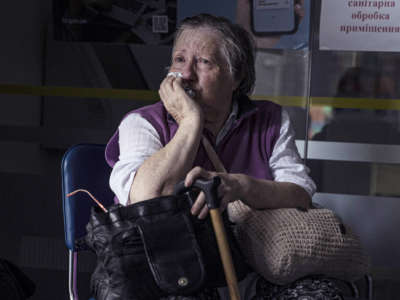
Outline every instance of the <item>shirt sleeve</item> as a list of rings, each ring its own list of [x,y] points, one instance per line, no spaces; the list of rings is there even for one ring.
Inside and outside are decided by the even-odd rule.
[[[136,172],[143,162],[154,153],[161,149],[162,147],[158,133],[152,125],[148,121],[138,114],[134,113],[129,115],[123,120],[119,126],[119,146],[120,152],[119,159],[114,166],[111,173],[109,182],[112,190],[119,200],[120,204],[125,205],[128,203],[130,189]]]
[[[294,183],[304,188],[310,195],[312,197],[315,192],[316,188],[315,184],[309,175],[309,169],[304,164],[298,152],[295,142],[295,134],[288,114],[286,110],[282,109],[282,117],[281,122],[280,135],[274,147],[269,163],[275,181],[284,182],[289,182]]]

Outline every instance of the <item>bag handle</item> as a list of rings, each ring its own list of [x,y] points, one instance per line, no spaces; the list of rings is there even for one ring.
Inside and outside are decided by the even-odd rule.
[[[218,208],[220,206],[220,202],[217,196],[218,195],[218,191],[217,190],[219,185],[221,181],[220,177],[216,176],[209,180],[196,179],[194,183],[193,183],[191,187],[196,187],[203,191],[205,193],[206,199],[207,204],[210,209]],[[189,190],[191,188],[189,187],[185,187],[184,182],[185,181],[180,181],[175,187],[174,191],[174,195],[178,195],[183,193]]]

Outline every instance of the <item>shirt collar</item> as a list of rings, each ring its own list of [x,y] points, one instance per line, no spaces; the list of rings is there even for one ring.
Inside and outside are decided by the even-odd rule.
[[[228,132],[232,127],[237,118],[239,111],[239,107],[238,100],[236,99],[234,99],[232,105],[231,113],[230,114],[219,132],[216,138],[216,144],[218,145],[221,140],[225,137]]]

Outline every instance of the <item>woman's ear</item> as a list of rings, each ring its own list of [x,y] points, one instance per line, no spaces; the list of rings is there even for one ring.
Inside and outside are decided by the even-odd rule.
[[[240,85],[240,82],[242,81],[239,81],[235,80],[233,86],[232,90],[233,92],[237,91]]]
[[[233,86],[232,91],[236,91],[239,87],[244,77],[243,74],[243,70],[240,75],[233,78]]]

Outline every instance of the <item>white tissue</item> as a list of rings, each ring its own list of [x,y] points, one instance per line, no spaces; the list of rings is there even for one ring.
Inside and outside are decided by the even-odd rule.
[[[196,96],[196,92],[187,85],[185,84],[183,84],[183,88],[187,94],[191,97],[195,97]],[[183,77],[182,73],[180,72],[170,72],[167,74],[167,78],[169,76],[174,76],[175,78],[179,77]]]
[[[166,75],[169,76],[180,77],[184,77],[183,76],[181,72],[170,72]]]

